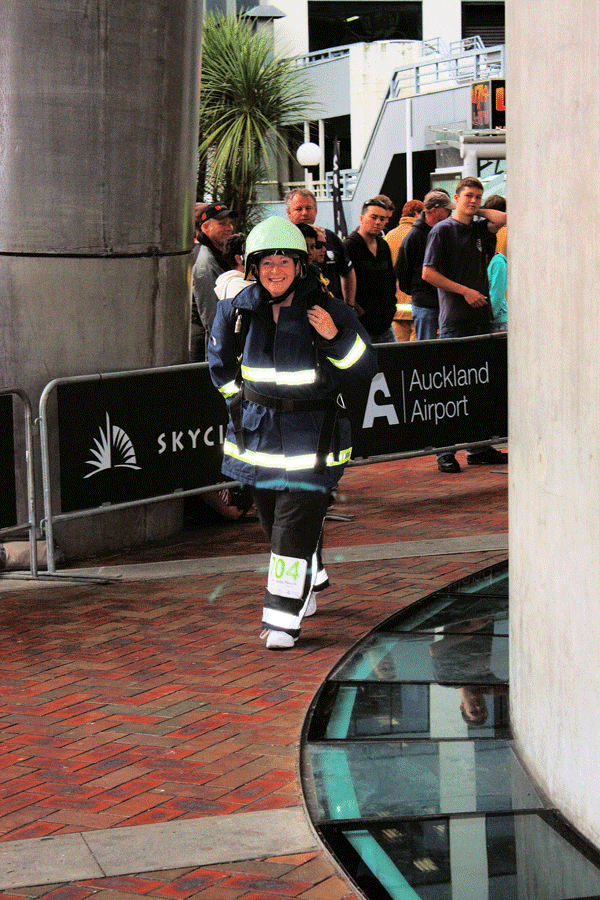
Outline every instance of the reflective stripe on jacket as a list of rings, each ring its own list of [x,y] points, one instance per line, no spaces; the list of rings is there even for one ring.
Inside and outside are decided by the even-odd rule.
[[[328,298],[327,309],[338,329],[338,334],[333,341],[320,340],[308,321],[307,308],[323,299],[323,295],[311,273],[296,288],[291,307],[280,307],[277,325],[272,321],[272,309],[264,299],[259,285],[254,284],[232,299],[219,302],[209,344],[208,357],[213,382],[229,403],[238,393],[235,330],[236,310],[249,310],[250,318],[244,348],[241,372],[248,387],[263,395],[293,400],[315,401],[316,405],[329,398],[334,402],[339,390],[363,381],[370,381],[377,371],[376,357],[368,337],[351,308],[336,298]],[[325,471],[316,473],[315,465],[319,436],[325,412],[321,409],[288,412],[276,410],[244,399],[242,406],[243,447],[238,447],[230,418],[224,449],[223,473],[243,483],[265,488],[298,490],[313,489],[327,491],[336,485],[351,454],[350,422],[343,416],[338,420],[339,444],[333,441],[327,452]]]

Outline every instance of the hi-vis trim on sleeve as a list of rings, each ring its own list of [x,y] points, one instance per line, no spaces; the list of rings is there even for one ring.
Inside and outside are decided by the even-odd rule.
[[[236,445],[229,440],[225,440],[223,447],[224,455],[234,458],[257,468],[282,469],[289,472],[314,469],[316,458],[316,454],[306,454],[295,456],[286,456],[282,454],[275,454],[253,451],[245,449],[241,454]],[[339,452],[339,459],[335,459],[333,453],[327,454],[326,463],[328,467],[346,464],[350,460],[352,449],[351,447]]]
[[[357,334],[355,344],[346,356],[340,360],[329,357],[327,357],[330,362],[339,369],[348,369],[360,359],[366,349],[366,346],[360,335]]]
[[[227,399],[239,392],[239,387],[234,380],[230,382],[219,387],[219,392]]]
[[[304,385],[316,383],[316,372],[314,369],[291,372],[279,372],[272,368],[257,368],[242,365],[242,374],[244,379],[255,382],[269,382],[279,385]]]

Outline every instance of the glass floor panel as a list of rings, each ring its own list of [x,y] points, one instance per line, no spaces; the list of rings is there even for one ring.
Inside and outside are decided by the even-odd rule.
[[[432,599],[431,606],[408,614],[391,622],[384,623],[377,631],[398,632],[427,631],[431,632],[443,628],[446,633],[467,631],[473,628],[473,622],[482,622],[487,619],[493,621],[493,632],[498,635],[508,635],[508,613],[506,609],[506,600],[502,598],[463,596],[454,593],[449,595],[440,595]]]
[[[309,750],[315,797],[319,798],[317,808],[313,810],[314,817],[320,819],[367,819],[539,808],[541,803],[508,744],[494,741],[433,742],[380,742],[343,743],[334,746],[311,745]]]
[[[508,681],[508,636],[494,634],[492,624],[487,623],[477,630],[460,634],[438,632],[434,634],[376,632],[367,637],[337,668],[333,676],[334,680],[353,681],[404,681],[421,682],[503,684]]]
[[[426,597],[382,622],[343,658],[320,689],[309,710],[303,728],[301,762],[304,796],[316,829],[355,886],[371,900],[600,900],[600,853],[576,834],[553,809],[543,809],[537,793],[513,752],[508,711],[508,563],[487,568]]]
[[[482,739],[506,739],[510,738],[507,685],[489,685],[467,684],[458,687],[435,684],[370,682],[350,683],[329,682],[325,685],[321,698],[320,715],[312,718],[308,737],[309,741],[395,738],[405,740]],[[475,724],[470,724],[463,716],[465,706],[474,719]]]
[[[512,900],[597,900],[600,895],[600,870],[587,851],[587,846],[575,838],[556,814],[545,811],[537,813],[401,820],[355,828],[344,826],[324,826],[325,841],[366,896],[383,900]]]

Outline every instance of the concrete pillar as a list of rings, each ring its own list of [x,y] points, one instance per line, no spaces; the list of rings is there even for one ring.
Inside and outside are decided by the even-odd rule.
[[[597,309],[600,280],[600,180],[598,176],[600,103],[600,7],[585,0],[565,4],[560,0],[510,0],[507,4],[508,88],[509,333],[511,712],[518,749],[532,776],[577,829],[600,847],[600,667],[598,662],[600,642],[600,317]]]
[[[0,54],[0,382],[17,385],[29,394],[35,409],[43,386],[55,377],[186,362],[189,324],[189,269],[193,232],[202,4],[196,0],[145,0],[144,4],[130,0],[10,0],[3,12]],[[69,553],[106,549],[112,542],[131,543],[170,529],[179,515],[169,506],[124,514],[83,520],[73,529],[62,526],[62,540]]]

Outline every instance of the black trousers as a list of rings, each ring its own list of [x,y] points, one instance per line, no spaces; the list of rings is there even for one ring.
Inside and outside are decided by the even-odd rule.
[[[271,561],[269,582],[265,593],[263,609],[263,625],[274,630],[286,631],[296,638],[300,632],[301,614],[308,598],[316,573],[316,554],[320,539],[324,519],[329,503],[329,493],[318,491],[294,491],[259,489],[254,488],[254,500],[261,524],[271,546]],[[274,569],[300,574],[296,585],[293,577],[277,586]]]

